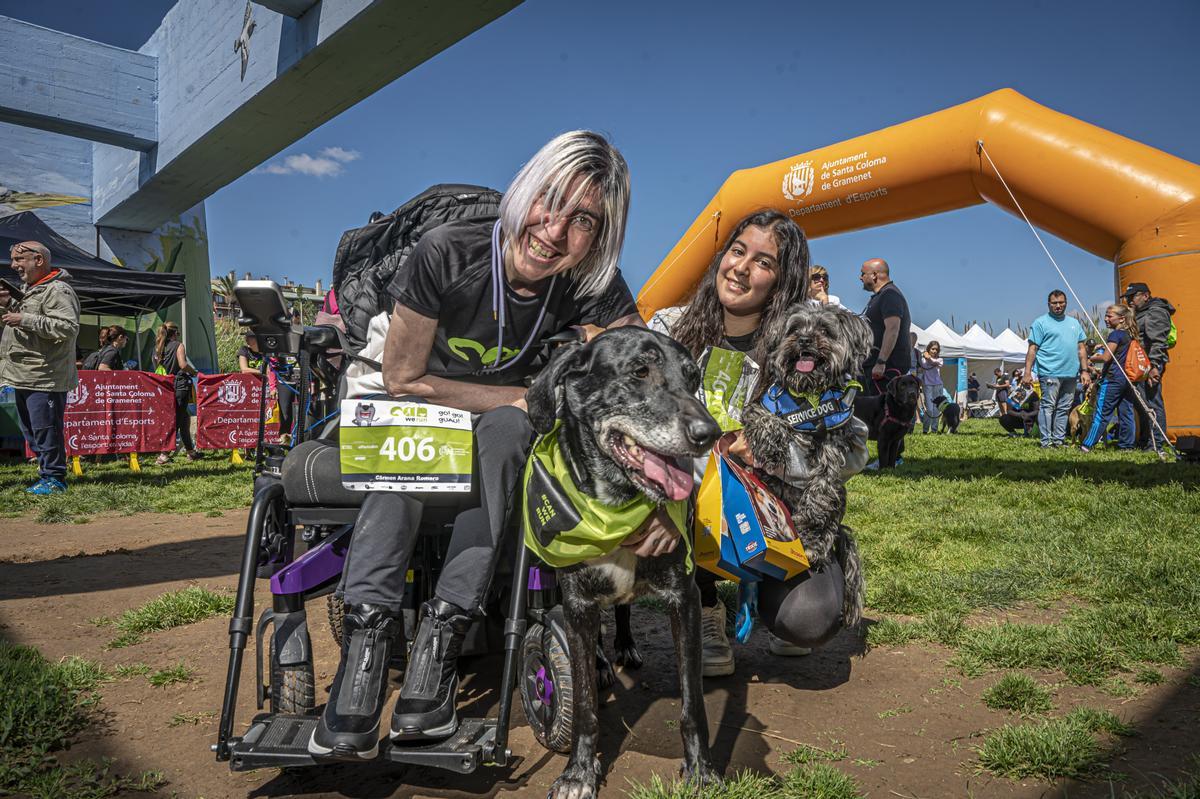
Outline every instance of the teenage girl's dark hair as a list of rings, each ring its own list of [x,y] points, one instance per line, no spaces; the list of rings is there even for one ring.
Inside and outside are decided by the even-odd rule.
[[[121,337],[127,335],[125,329],[119,325],[114,325],[106,327],[102,327],[99,332],[99,342],[101,347],[111,344]]]
[[[809,280],[810,256],[806,238],[802,230],[788,216],[773,210],[761,210],[742,219],[733,230],[703,276],[683,313],[672,329],[672,336],[697,358],[707,346],[718,345],[724,337],[724,316],[717,292],[717,272],[722,259],[748,226],[760,227],[771,231],[778,250],[778,266],[777,281],[770,299],[763,311],[756,336],[753,357],[758,363],[763,363],[763,341],[760,334],[785,319],[790,306],[806,300]]]

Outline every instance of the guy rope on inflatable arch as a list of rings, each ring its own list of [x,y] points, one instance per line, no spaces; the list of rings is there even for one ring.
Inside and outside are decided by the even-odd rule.
[[[1176,304],[1176,326],[1184,334],[1172,353],[1172,379],[1164,384],[1164,396],[1173,411],[1165,432],[1182,449],[1200,449],[1200,404],[1188,400],[1200,390],[1200,336],[1186,336],[1200,312],[1200,282],[1185,279],[1189,268],[1200,268],[1200,166],[1034,103],[1011,89],[1002,89],[981,98],[879,131],[731,175],[647,281],[637,300],[643,317],[680,301],[691,289],[721,244],[723,222],[769,206],[800,220],[811,238],[877,226],[990,202],[1114,264],[1114,286],[1143,281]],[[1004,180],[995,167],[995,161],[1005,164]]]
[[[1009,194],[1015,205],[1049,260],[1071,294],[1077,305],[1085,307],[1067,277],[1059,266],[1018,201],[1011,191],[986,149],[984,142],[980,140],[977,144],[980,152],[984,155]],[[1153,410],[1149,408],[1142,393],[1135,390],[1132,395],[1154,428],[1168,441],[1166,434]],[[1134,381],[1119,358],[1114,358],[1112,363],[1122,374],[1126,381],[1132,385]],[[1166,449],[1171,447],[1169,443],[1160,451],[1156,436],[1150,435],[1149,438],[1156,453],[1162,460],[1167,457]],[[1098,339],[1103,340],[1104,336],[1092,318],[1089,316],[1085,318]]]

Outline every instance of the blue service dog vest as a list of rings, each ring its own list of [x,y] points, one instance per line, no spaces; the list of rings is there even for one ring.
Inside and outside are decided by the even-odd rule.
[[[853,399],[862,386],[854,380],[847,380],[845,385],[827,389],[820,394],[804,394],[796,397],[779,385],[774,385],[767,390],[761,400],[762,407],[773,414],[780,417],[797,431],[804,432],[828,431],[845,425],[853,415]]]

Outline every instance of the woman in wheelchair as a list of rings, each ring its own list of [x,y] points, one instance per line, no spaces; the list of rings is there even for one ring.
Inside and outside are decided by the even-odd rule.
[[[384,349],[382,382],[390,396],[455,407],[473,413],[476,501],[458,512],[434,598],[422,606],[404,680],[389,726],[393,742],[445,738],[456,731],[457,658],[474,615],[481,613],[510,509],[534,433],[525,411],[526,381],[542,366],[541,340],[576,326],[593,329],[640,322],[632,295],[617,268],[625,227],[629,196],[628,168],[619,151],[597,133],[576,130],[551,140],[520,170],[500,203],[499,216],[452,221],[425,233],[386,289],[394,303]],[[375,757],[391,652],[403,650],[401,603],[422,509],[422,498],[411,493],[368,492],[355,525],[339,594],[345,605],[342,657],[326,707],[307,748],[314,755],[354,758]]]

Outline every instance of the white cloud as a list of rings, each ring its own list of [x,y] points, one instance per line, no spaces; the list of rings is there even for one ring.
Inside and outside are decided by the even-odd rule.
[[[334,146],[324,148],[315,155],[304,153],[289,155],[278,161],[258,167],[252,173],[279,175],[299,174],[323,178],[337,176],[343,172],[345,164],[359,159],[362,155],[357,151]]]
[[[351,162],[360,158],[360,152],[353,150],[347,150],[340,147],[335,146],[323,148],[320,155],[345,163]]]

